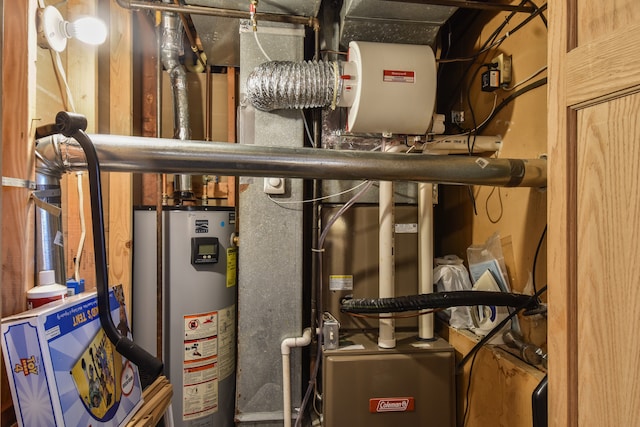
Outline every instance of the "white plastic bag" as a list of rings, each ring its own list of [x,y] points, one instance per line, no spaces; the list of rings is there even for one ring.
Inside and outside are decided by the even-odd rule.
[[[472,288],[468,272],[463,263],[463,260],[455,255],[448,255],[444,257],[435,259],[436,266],[433,273],[433,279],[437,292],[471,290]],[[473,323],[471,318],[470,307],[464,306],[459,307],[452,307],[438,312],[438,316],[449,322],[450,326],[459,329],[468,329],[472,327]]]

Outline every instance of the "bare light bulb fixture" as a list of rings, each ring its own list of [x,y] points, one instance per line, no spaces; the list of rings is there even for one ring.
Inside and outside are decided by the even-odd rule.
[[[83,17],[73,22],[65,21],[58,9],[53,6],[48,6],[43,9],[38,9],[38,27],[39,45],[44,48],[48,48],[61,53],[66,47],[68,38],[74,38],[85,43],[92,45],[97,45],[101,44],[106,40],[107,30],[105,23],[100,19],[93,17]]]

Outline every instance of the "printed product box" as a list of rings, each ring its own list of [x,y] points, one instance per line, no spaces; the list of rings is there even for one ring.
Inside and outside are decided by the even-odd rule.
[[[100,325],[96,293],[87,293],[67,298],[64,302],[49,304],[2,320],[2,348],[18,423],[21,427],[56,427],[122,426],[131,418],[143,403],[138,369],[134,364],[116,352]],[[118,286],[111,289],[109,295],[111,314],[115,324],[122,334],[129,334],[122,288]]]

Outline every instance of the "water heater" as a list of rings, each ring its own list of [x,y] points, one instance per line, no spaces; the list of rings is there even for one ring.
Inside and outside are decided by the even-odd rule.
[[[163,310],[163,359],[165,363],[166,374],[173,386],[172,406],[175,426],[184,427],[218,426],[223,427],[234,427],[235,398],[236,300],[236,249],[230,242],[235,226],[235,212],[233,208],[208,207],[190,207],[186,208],[168,208],[162,212],[164,305]],[[149,352],[156,353],[156,211],[147,208],[135,210],[134,217],[133,333],[139,343]]]

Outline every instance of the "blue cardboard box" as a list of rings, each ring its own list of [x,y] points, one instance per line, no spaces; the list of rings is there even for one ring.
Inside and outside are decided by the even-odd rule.
[[[143,403],[140,381],[137,367],[127,359],[117,353],[100,326],[96,294],[92,292],[73,296],[59,303],[52,303],[2,320],[2,349],[18,423],[21,427],[70,427],[121,426],[126,424]],[[122,290],[119,286],[111,289],[109,295],[111,316],[121,333],[129,333]]]

